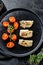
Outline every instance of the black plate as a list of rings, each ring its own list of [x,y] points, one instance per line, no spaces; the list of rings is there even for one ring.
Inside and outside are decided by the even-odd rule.
[[[13,9],[3,14],[1,19],[1,23],[6,20],[9,20],[7,19],[11,16],[15,16],[15,17],[20,24],[20,20],[34,20],[34,23],[32,27],[30,28],[29,29],[34,31],[33,36],[32,38],[28,38],[28,40],[31,39],[34,41],[33,44],[33,46],[29,48],[30,47],[26,48],[19,45],[18,44],[18,40],[22,38],[19,36],[19,32],[21,28],[22,29],[20,26],[19,29],[14,32],[16,35],[17,33],[18,39],[15,43],[16,44],[14,48],[10,49],[6,48],[6,43],[10,40],[8,39],[7,41],[3,41],[0,36],[0,40],[2,45],[1,49],[2,48],[6,54],[9,54],[14,56],[21,57],[26,56],[34,52],[39,48],[42,43],[42,26],[41,22],[39,18],[36,14],[29,10],[19,8],[17,9]],[[0,35],[2,35],[2,33],[6,32],[5,28],[1,25],[0,24],[1,30]]]

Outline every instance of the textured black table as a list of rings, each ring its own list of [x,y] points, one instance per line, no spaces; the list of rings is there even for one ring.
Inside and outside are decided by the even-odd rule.
[[[5,5],[7,10],[9,10],[15,8],[23,8],[30,9],[35,12],[39,15],[42,21],[42,26],[43,24],[43,0],[2,0]],[[12,58],[14,57],[10,57],[8,58],[7,54],[6,56],[2,54],[4,53],[0,53],[0,57],[2,56],[2,58],[0,58],[0,63],[0,65],[27,65],[26,61],[28,58],[29,57],[19,58],[14,58],[16,57]],[[41,46],[35,53],[36,54],[41,51],[42,47],[43,49],[43,43]],[[43,59],[40,64],[41,65],[43,65]],[[0,52],[2,52],[1,49]]]

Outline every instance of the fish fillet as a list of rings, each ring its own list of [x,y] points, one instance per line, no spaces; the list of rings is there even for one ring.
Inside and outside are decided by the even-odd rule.
[[[20,26],[24,28],[29,28],[33,25],[34,21],[32,20],[24,20],[20,21]]]
[[[19,35],[24,38],[29,38],[33,36],[33,31],[31,30],[25,29],[24,31],[23,29],[21,30],[20,31]]]
[[[18,44],[25,47],[31,47],[33,44],[33,40],[29,40],[19,39],[19,40]]]

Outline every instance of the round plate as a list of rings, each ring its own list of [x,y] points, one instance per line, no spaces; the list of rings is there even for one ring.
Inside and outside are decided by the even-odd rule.
[[[30,47],[25,48],[27,47],[23,47],[19,45],[18,44],[18,40],[22,38],[21,37],[20,38],[19,33],[22,28],[19,26],[18,31],[17,29],[14,33],[18,36],[18,38],[16,42],[13,43],[15,43],[15,47],[11,48],[13,49],[9,49],[6,47],[6,43],[10,40],[8,39],[7,41],[3,41],[1,37],[0,38],[1,43],[1,47],[4,51],[5,53],[13,56],[20,57],[26,56],[33,53],[34,52],[39,48],[42,43],[42,29],[41,22],[39,18],[36,14],[29,10],[25,9],[17,8],[18,9],[13,9],[9,11],[8,11],[2,15],[1,19],[1,23],[6,20],[9,20],[7,19],[11,16],[15,16],[15,17],[17,20],[19,24],[21,20],[33,20],[34,22],[33,26],[30,28],[27,29],[33,30],[34,34],[33,32],[33,37],[32,38],[28,38],[29,41],[29,39],[33,40],[33,45],[34,46]],[[2,23],[0,26],[1,30],[0,35],[2,36],[3,33],[7,31],[5,29],[2,25]]]

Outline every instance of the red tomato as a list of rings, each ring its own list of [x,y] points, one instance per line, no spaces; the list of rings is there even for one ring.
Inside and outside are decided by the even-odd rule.
[[[7,33],[3,33],[2,38],[3,40],[7,40],[8,38],[8,34]]]
[[[14,29],[18,29],[19,25],[18,22],[15,22],[14,25]]]
[[[6,48],[12,48],[16,45],[12,42],[8,42],[6,46],[8,47]]]
[[[7,27],[9,24],[9,22],[5,21],[1,23],[3,24],[2,25],[5,27]]]
[[[14,41],[18,40],[17,39],[17,35],[16,34],[12,34],[11,39]]]
[[[12,17],[9,17],[9,21],[12,23],[16,22],[16,18],[14,16],[10,16]]]
[[[7,29],[8,34],[9,33],[12,33],[14,32],[14,30],[13,28],[11,32],[10,31],[10,29]]]

